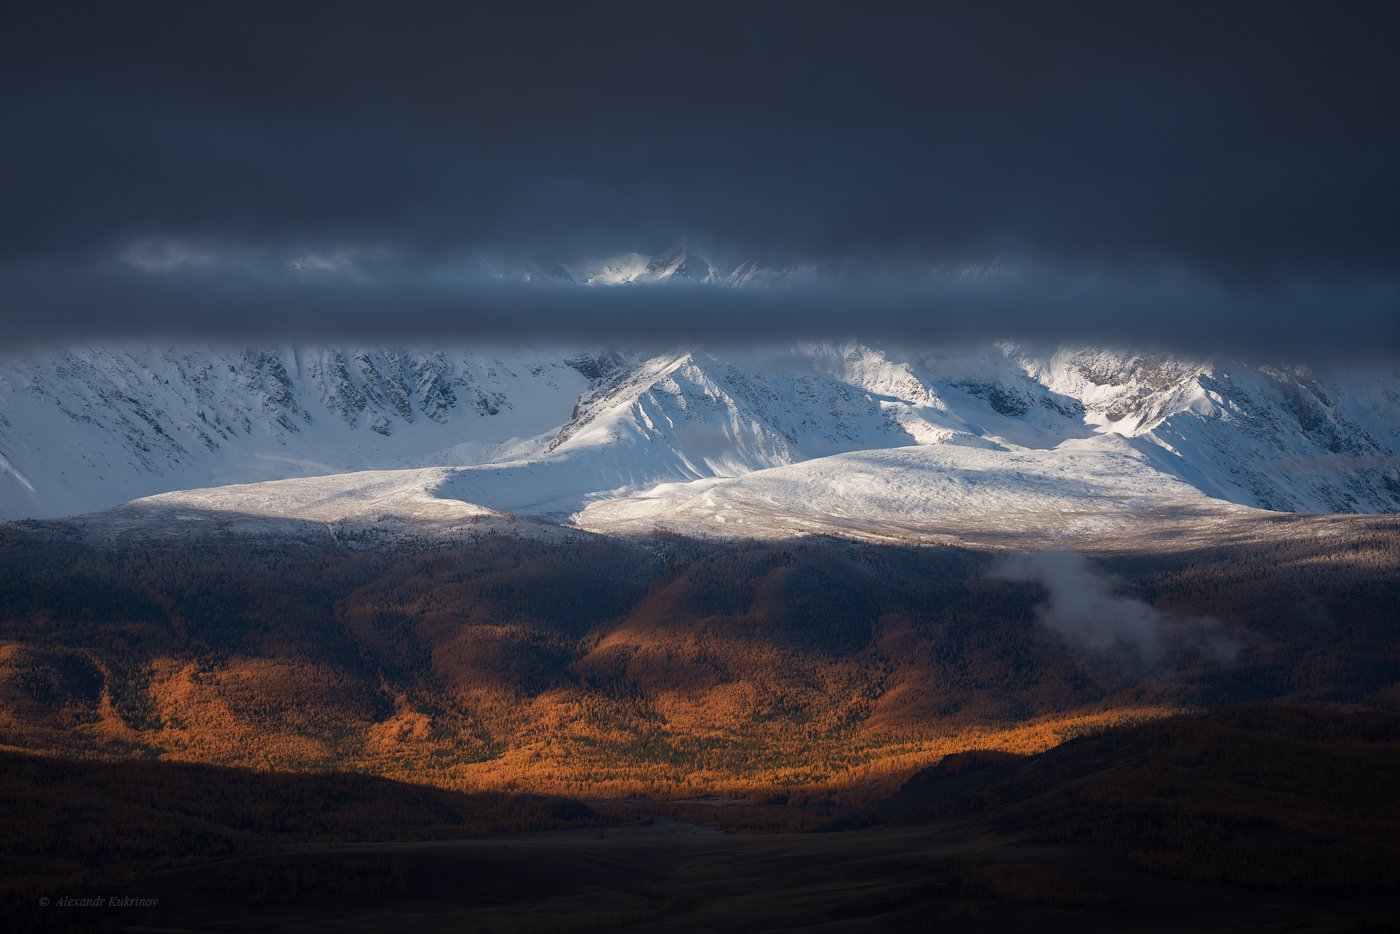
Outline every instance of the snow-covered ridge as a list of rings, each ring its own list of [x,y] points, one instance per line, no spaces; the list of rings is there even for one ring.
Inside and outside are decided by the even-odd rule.
[[[597,261],[577,263],[570,267],[569,277],[573,282],[586,286],[613,286],[667,282],[747,288],[794,276],[800,270],[784,270],[747,260],[726,271],[683,241],[671,251],[657,256],[628,253]]]
[[[528,456],[548,443],[592,378],[612,364],[610,356],[578,350],[488,349],[454,352],[434,349],[289,347],[245,349],[182,346],[178,347],[92,347],[8,357],[0,365],[0,517],[74,514],[162,491],[359,470],[483,463],[502,457]]]
[[[718,528],[744,511],[848,514],[847,518],[975,515],[982,502],[1003,511],[1018,494],[1037,516],[1063,512],[1071,499],[1121,510],[1196,500],[1286,512],[1400,512],[1400,376],[1394,369],[1322,374],[1303,367],[1211,361],[1079,347],[1037,348],[1008,343],[959,348],[908,348],[856,343],[813,342],[743,348],[677,348],[664,352],[567,348],[343,348],[97,347],[30,353],[0,360],[0,518],[77,514],[168,491],[367,471],[453,468],[394,482],[398,503],[412,491],[413,513],[434,497],[494,510],[610,528],[664,523],[677,516]],[[312,486],[225,496],[230,512],[250,496],[305,513],[321,494]],[[327,502],[346,503],[360,494],[350,486]],[[211,509],[219,495],[199,495],[199,509]]]

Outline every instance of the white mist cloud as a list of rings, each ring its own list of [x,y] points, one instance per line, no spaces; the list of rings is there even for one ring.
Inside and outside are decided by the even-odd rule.
[[[1035,608],[1038,621],[1074,646],[1102,658],[1122,660],[1146,668],[1157,668],[1173,658],[1199,654],[1220,664],[1233,664],[1240,645],[1223,634],[1218,620],[1207,617],[1187,617],[1165,613],[1146,602],[1121,593],[1121,582],[1080,554],[1069,550],[1016,554],[1005,559],[994,571],[994,576],[1006,580],[1040,584],[1047,592],[1046,600]]]

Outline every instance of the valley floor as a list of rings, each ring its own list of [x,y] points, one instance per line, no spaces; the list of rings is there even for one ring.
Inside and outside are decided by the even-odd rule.
[[[304,850],[163,875],[124,888],[134,896],[160,899],[158,910],[140,913],[144,930],[197,931],[373,932],[390,930],[515,932],[621,930],[693,932],[812,930],[835,932],[944,930],[1102,932],[1210,931],[1310,932],[1387,930],[1399,920],[1393,897],[1270,893],[1167,879],[1122,866],[1091,848],[1039,845],[990,835],[975,826],[949,825],[825,835],[748,836],[683,832],[635,834],[615,831],[581,837],[555,832],[505,840],[346,846]],[[355,878],[357,865],[377,880],[386,872],[402,879],[389,893],[316,890],[317,880]],[[106,910],[104,920],[120,923],[136,911]],[[311,890],[291,896],[276,887],[299,884]]]

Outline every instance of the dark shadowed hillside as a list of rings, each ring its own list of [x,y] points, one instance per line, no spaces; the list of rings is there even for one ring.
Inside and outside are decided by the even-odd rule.
[[[463,790],[491,788],[594,795],[780,794],[872,796],[947,753],[981,747],[1036,753],[1074,735],[1175,710],[1265,700],[1397,706],[1400,659],[1395,606],[1400,605],[1400,537],[1384,520],[1358,520],[1218,549],[1048,559],[1018,578],[995,553],[815,540],[784,543],[707,543],[677,538],[540,540],[490,536],[460,546],[351,548],[323,538],[215,536],[192,548],[183,539],[90,542],[58,525],[0,528],[0,741],[13,748],[81,755],[160,757],[288,769],[356,769]]]
[[[0,859],[4,880],[0,887],[0,922],[9,931],[29,923],[38,897],[55,899],[63,893],[108,893],[154,871],[272,852],[295,846],[415,840],[442,840],[484,835],[596,825],[607,821],[579,802],[560,798],[489,793],[463,794],[360,775],[264,773],[180,763],[138,762],[80,762],[0,752],[0,821],[5,829]],[[380,860],[360,873],[323,873],[322,883],[388,895],[407,884],[390,863]],[[82,914],[58,912],[53,920],[82,926]]]
[[[901,823],[970,818],[1049,842],[1088,843],[1149,871],[1201,882],[1258,886],[1294,891],[1400,891],[1400,715],[1375,712],[1347,712],[1261,705],[1166,719],[1077,739],[1030,758],[989,751],[961,753],[915,775],[895,796],[871,810],[873,818]]]

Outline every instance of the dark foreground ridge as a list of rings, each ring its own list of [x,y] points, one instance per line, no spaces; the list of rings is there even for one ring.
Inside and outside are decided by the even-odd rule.
[[[460,794],[361,776],[281,774],[156,762],[74,762],[11,754],[0,756],[5,814],[5,930],[392,930],[411,914],[415,930],[962,930],[1395,930],[1400,861],[1400,816],[1394,776],[1400,772],[1400,716],[1259,705],[1178,717],[1082,738],[1035,756],[961,753],[918,775],[891,798],[848,820],[846,833],[735,833],[754,822],[744,803],[578,802],[546,797]]]
[[[1033,757],[991,750],[958,753],[915,775],[897,794],[868,810],[862,819],[906,825],[963,817],[1048,842],[1085,843],[1104,848],[1131,865],[1178,878],[1290,890],[1343,892],[1400,891],[1400,716],[1379,712],[1351,712],[1259,705],[1167,719],[1077,739]]]

